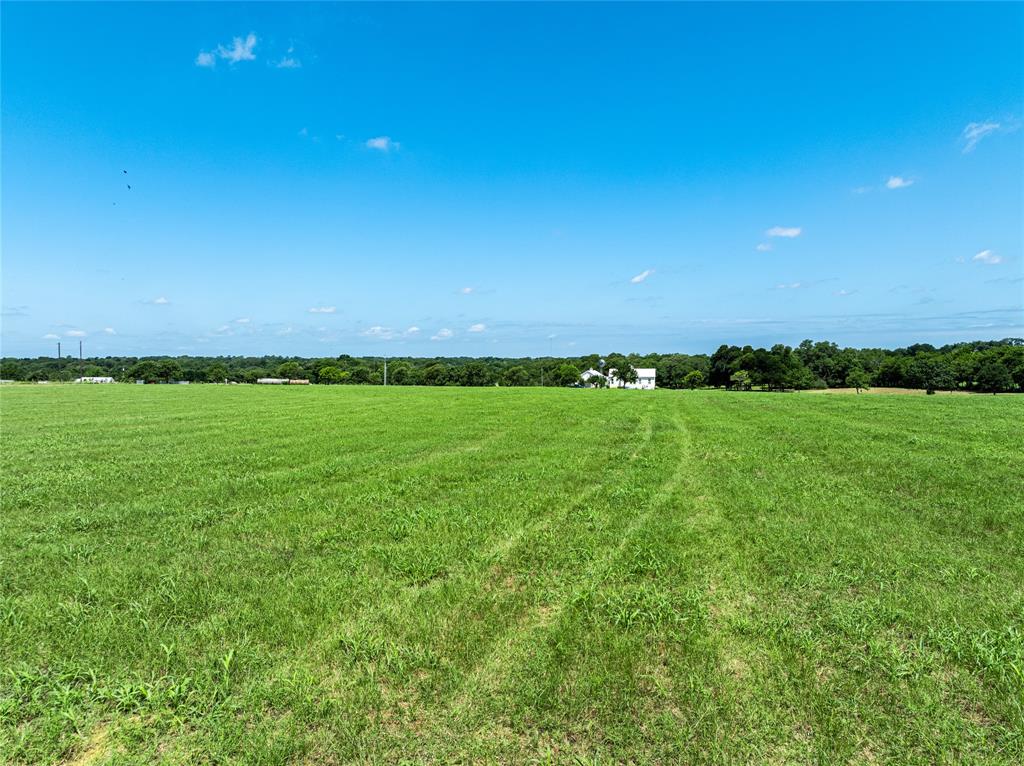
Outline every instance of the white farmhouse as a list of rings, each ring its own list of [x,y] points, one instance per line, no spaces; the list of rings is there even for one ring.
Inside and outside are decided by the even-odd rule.
[[[641,390],[652,390],[656,388],[656,368],[635,368],[636,376],[635,382],[626,383],[619,379],[614,368],[609,370],[607,376],[594,369],[589,369],[580,375],[585,385],[592,385],[591,381],[596,378],[606,379],[608,387]]]

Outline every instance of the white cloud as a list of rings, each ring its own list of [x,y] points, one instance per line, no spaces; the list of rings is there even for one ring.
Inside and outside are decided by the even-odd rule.
[[[309,136],[308,135],[308,128],[304,127],[298,131],[297,135],[304,138]]]
[[[789,289],[799,289],[805,285],[799,282],[787,283],[789,284],[781,283],[776,285],[775,288],[780,290]]]
[[[454,334],[449,328],[443,328],[430,338],[434,341],[445,340],[450,339]]]
[[[836,291],[835,290],[834,295],[840,297],[845,297],[853,294],[856,291],[852,291],[845,289],[840,289]]]
[[[773,249],[772,245],[769,243],[759,243],[755,249],[759,252],[767,252]]]
[[[380,136],[369,139],[365,143],[366,147],[384,152],[388,152],[392,150],[398,150],[400,147],[400,143],[393,141],[389,136]]]
[[[486,325],[482,323],[475,323],[468,328],[468,331],[472,333],[482,333],[486,331]]]
[[[475,288],[471,287],[462,287],[459,292],[464,295],[467,295],[472,294],[475,290]]]
[[[290,325],[286,327],[279,330],[275,333],[278,336],[285,336],[293,334],[295,330]]]
[[[765,232],[765,235],[769,237],[796,238],[802,233],[802,227],[790,227],[774,226]]]
[[[152,300],[151,303],[154,305],[169,305],[170,301],[164,296],[160,296]]]
[[[77,329],[75,330],[70,330],[65,333],[65,336],[68,337],[83,338],[87,336],[86,332]]]
[[[654,269],[647,269],[631,278],[630,281],[633,284],[637,284],[641,283],[654,273]]]
[[[60,336],[56,334],[52,333],[48,333],[41,337],[45,340],[59,340]]]
[[[870,186],[859,186],[852,189],[852,193],[860,195],[867,193],[872,190]]]
[[[218,47],[217,52],[220,58],[224,59],[233,64],[242,61],[255,60],[254,49],[257,43],[257,39],[255,33],[249,33],[245,38],[237,37],[233,38],[232,45],[229,49],[222,45]]]
[[[286,55],[282,56],[275,64],[275,68],[292,69],[301,68],[302,65],[300,60],[292,55],[294,52],[294,46],[289,46]]]
[[[406,335],[414,335],[418,334],[421,330],[418,326],[413,325],[408,328],[405,332]]]
[[[971,122],[962,131],[961,138],[964,143],[962,153],[970,153],[983,138],[999,130],[1001,127],[1000,123],[990,122]]]
[[[312,307],[308,309],[309,313],[320,314],[332,314],[336,313],[336,307],[332,306],[322,306],[320,307]]]
[[[110,327],[105,327],[103,330],[104,333],[110,335],[116,335],[116,332],[114,328]]]
[[[379,326],[373,326],[360,333],[364,336],[386,340],[391,339],[394,335],[394,331],[390,328]]]
[[[1002,256],[995,254],[991,249],[987,249],[979,252],[971,258],[972,261],[990,265],[995,265],[1003,262]]]
[[[195,60],[196,66],[207,68],[215,67],[217,57],[226,60],[232,64],[242,61],[248,61],[255,60],[254,50],[258,40],[254,33],[249,33],[244,39],[240,37],[234,37],[230,48],[220,44],[215,51],[200,51]]]
[[[891,189],[897,189],[909,187],[914,183],[914,179],[908,179],[898,176],[891,176],[886,182],[886,188]]]
[[[251,322],[250,318],[244,317],[246,318],[239,318],[235,320],[234,319],[235,323],[240,324],[247,324]]]

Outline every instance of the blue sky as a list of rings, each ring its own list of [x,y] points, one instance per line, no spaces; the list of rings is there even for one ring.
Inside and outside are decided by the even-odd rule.
[[[764,344],[826,338],[850,345],[885,346],[1023,335],[1024,5],[689,4],[674,5],[4,4],[2,32],[2,353],[43,356],[84,339],[86,354],[523,355],[712,350],[721,342]]]

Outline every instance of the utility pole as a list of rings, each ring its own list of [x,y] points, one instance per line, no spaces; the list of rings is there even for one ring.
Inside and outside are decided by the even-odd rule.
[[[61,344],[59,340],[57,343],[58,357],[58,362],[61,358]]]
[[[387,384],[387,363],[388,361],[386,356],[384,359],[383,384],[386,388]]]
[[[80,374],[80,378],[84,377],[83,359],[82,348],[82,342],[80,339],[79,344],[79,357],[80,363],[79,368]]]

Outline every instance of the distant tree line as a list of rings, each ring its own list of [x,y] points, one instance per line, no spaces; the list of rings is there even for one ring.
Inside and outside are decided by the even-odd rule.
[[[871,386],[990,392],[1024,391],[1024,339],[957,343],[937,348],[926,343],[893,350],[842,348],[833,342],[805,340],[795,348],[779,344],[768,349],[723,345],[711,355],[663,354],[611,354],[603,358],[605,369],[616,369],[628,379],[636,368],[654,367],[659,388],[681,389],[707,386],[740,389],[780,390],[837,387],[867,388]],[[379,385],[384,382],[384,357],[341,356],[312,358],[273,356],[249,357],[133,357],[73,358],[3,358],[0,362],[0,378],[18,381],[70,381],[80,376],[112,376],[119,381],[171,382],[175,381],[252,383],[263,377],[306,379],[318,384]],[[394,385],[461,386],[569,386],[579,384],[582,371],[598,367],[602,357],[595,354],[577,357],[505,358],[436,357],[432,358],[397,357],[387,359],[387,383]]]

